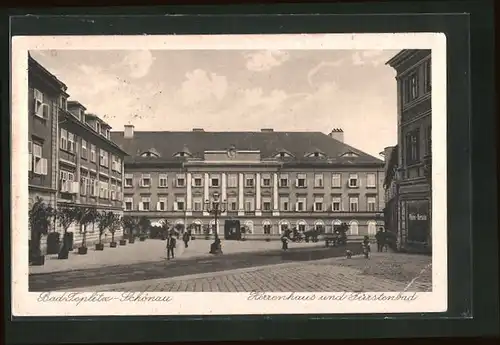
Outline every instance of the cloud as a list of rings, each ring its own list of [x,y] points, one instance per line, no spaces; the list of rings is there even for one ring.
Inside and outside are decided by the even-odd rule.
[[[388,58],[383,50],[368,50],[364,51],[357,51],[352,54],[352,61],[353,65],[358,66],[363,66],[368,64],[376,67],[386,62]]]
[[[260,51],[245,54],[246,62],[246,69],[253,71],[266,71],[281,65],[289,59],[289,53],[277,50],[268,50],[264,51]]]
[[[200,69],[196,69],[186,74],[186,78],[182,83],[178,92],[183,105],[186,106],[193,106],[212,101],[221,101],[226,95],[228,87],[228,82],[226,77]]]
[[[313,78],[322,68],[327,67],[338,67],[343,64],[343,60],[338,60],[336,61],[322,61],[310,70],[307,75],[307,79],[310,86],[313,86]]]
[[[152,54],[149,50],[137,50],[129,53],[123,58],[122,64],[129,69],[129,76],[135,79],[143,78],[149,73],[150,69],[153,64],[155,59]]]

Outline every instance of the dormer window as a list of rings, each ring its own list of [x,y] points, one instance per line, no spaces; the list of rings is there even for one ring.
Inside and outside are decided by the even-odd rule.
[[[341,155],[341,157],[359,157],[359,155],[351,151],[350,151],[348,152],[347,152]]]
[[[101,126],[99,122],[96,122],[96,130],[99,134],[101,131]]]
[[[315,152],[313,152],[306,154],[306,157],[311,158],[322,158],[326,157],[324,153],[317,151]]]
[[[294,156],[290,153],[285,151],[282,151],[278,152],[275,156],[275,158],[282,158],[280,159],[286,158],[290,158]]]
[[[187,152],[181,151],[176,153],[175,152],[174,157],[192,157],[190,156],[192,155]]]
[[[146,157],[159,158],[159,155],[157,153],[150,151],[146,151],[141,154],[141,157]]]

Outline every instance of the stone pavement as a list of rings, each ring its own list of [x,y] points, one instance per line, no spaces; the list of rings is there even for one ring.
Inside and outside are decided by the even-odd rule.
[[[303,262],[296,262],[211,273],[207,273],[163,279],[140,281],[76,289],[64,291],[139,291],[158,292],[162,291],[177,292],[293,292],[314,292],[318,291],[331,292],[349,291],[354,292],[423,292],[432,291],[432,276],[431,257],[394,253],[373,253],[370,259],[366,259],[361,256],[357,256],[350,259],[342,258],[337,258]]]
[[[137,241],[133,244],[129,244],[115,248],[110,248],[109,244],[105,245],[104,251],[96,251],[90,247],[87,255],[78,255],[76,250],[70,254],[69,258],[65,260],[61,260],[57,259],[57,255],[51,255],[46,257],[45,265],[41,266],[29,266],[29,273],[34,274],[89,269],[109,266],[126,265],[131,265],[141,263],[165,261],[166,257],[166,241],[154,239],[149,239],[143,242]],[[222,246],[224,254],[247,253],[261,251],[279,250],[281,246],[281,242],[277,241],[226,241],[222,240]],[[181,260],[208,257],[212,256],[208,253],[212,240],[197,239],[189,242],[189,247],[184,250],[184,244],[179,240],[177,241],[176,260]],[[325,242],[309,243],[291,243],[289,248],[318,247],[323,247]]]

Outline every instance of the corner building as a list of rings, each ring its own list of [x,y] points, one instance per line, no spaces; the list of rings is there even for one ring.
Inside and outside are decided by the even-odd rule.
[[[398,186],[398,211],[398,245],[400,249],[409,251],[430,252],[432,248],[432,198],[432,183],[431,179],[432,163],[431,119],[432,115],[431,100],[432,81],[431,76],[431,50],[403,50],[386,63],[396,70],[397,89],[398,95],[398,133],[396,182]]]
[[[259,132],[207,132],[202,129],[194,129],[190,132],[150,132],[134,131],[133,125],[126,125],[124,132],[112,132],[110,138],[131,156],[125,158],[124,195],[125,214],[137,216],[147,216],[154,223],[167,218],[172,224],[193,225],[195,234],[202,234],[205,227],[212,229],[216,226],[214,218],[204,210],[204,203],[216,190],[227,204],[227,211],[221,215],[217,230],[221,236],[224,232],[224,221],[235,218],[250,230],[247,238],[262,239],[268,237],[278,238],[285,227],[306,231],[312,228],[321,228],[330,233],[335,225],[344,222],[349,223],[351,236],[374,235],[378,225],[383,223],[382,213],[384,198],[384,162],[343,143],[343,131],[337,128],[328,135],[317,132],[276,132],[271,129],[264,129]]]

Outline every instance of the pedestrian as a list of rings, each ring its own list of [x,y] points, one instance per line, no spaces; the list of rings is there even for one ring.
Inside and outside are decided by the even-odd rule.
[[[172,236],[172,233],[169,233],[167,239],[167,260],[173,259],[175,255],[174,254],[174,250],[176,246],[176,240],[174,236]]]
[[[377,244],[377,250],[378,252],[382,252],[385,244],[386,239],[386,235],[383,231],[383,229],[381,226],[375,236]]]
[[[366,259],[367,258],[369,257],[370,250],[371,251],[370,247],[370,243],[369,236],[364,236],[363,242],[362,243],[363,253]]]
[[[282,244],[282,250],[286,251],[287,249],[288,251],[288,240],[289,242],[288,233],[286,232],[284,232],[281,238]]]
[[[185,231],[183,235],[183,241],[185,245],[185,248],[188,248],[188,243],[190,239],[190,237],[189,232]]]

